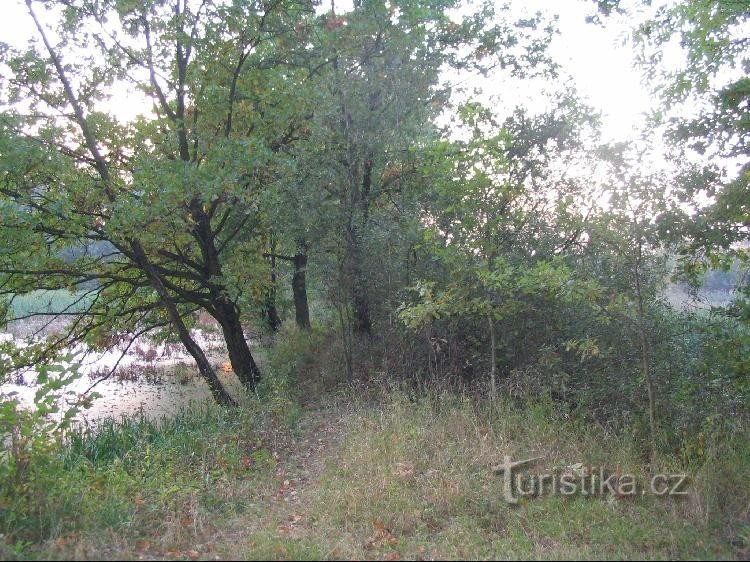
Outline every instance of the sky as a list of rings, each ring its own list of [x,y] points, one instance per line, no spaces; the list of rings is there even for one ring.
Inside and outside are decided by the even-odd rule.
[[[586,17],[595,13],[595,3],[585,0],[513,0],[513,10],[520,15],[530,15],[538,11],[547,17],[558,16],[557,26],[560,32],[552,40],[549,52],[562,67],[562,75],[569,75],[580,97],[595,110],[602,113],[602,139],[611,141],[637,137],[645,122],[645,114],[656,105],[649,88],[642,79],[641,71],[635,68],[635,56],[634,47],[626,42],[634,23],[615,15],[607,20],[607,28],[586,22]],[[513,89],[489,80],[480,86],[500,104],[514,102]],[[532,86],[532,91],[517,92],[515,98],[526,98],[526,104],[533,107],[540,92]],[[545,89],[554,91],[559,84],[544,84]]]
[[[644,115],[655,103],[649,93],[649,88],[643,83],[640,71],[634,68],[633,46],[622,43],[633,23],[614,17],[608,19],[606,28],[585,22],[587,16],[595,11],[594,3],[586,0],[512,0],[513,9],[520,15],[540,11],[549,17],[557,13],[560,33],[555,37],[551,46],[551,53],[563,66],[564,71],[571,76],[578,92],[589,105],[602,113],[602,133],[604,140],[622,140],[636,137],[645,120]],[[0,21],[0,41],[20,46],[37,33],[21,0],[2,0],[3,12]],[[525,101],[533,106],[538,100],[540,85],[532,85],[529,91],[520,91],[516,88],[509,88],[494,77],[476,84],[484,90],[486,99],[494,104],[515,105],[515,101]],[[111,110],[123,120],[149,110],[137,97],[123,91],[114,93],[111,103]],[[345,12],[352,0],[340,0],[336,2],[336,11]],[[36,10],[43,11],[39,5]]]
[[[632,45],[624,44],[633,23],[616,17],[610,19],[606,28],[586,22],[586,16],[594,12],[593,3],[579,0],[524,0],[520,3],[529,9],[558,14],[560,34],[554,38],[550,50],[574,80],[576,87],[590,105],[603,113],[603,136],[615,139],[632,136],[634,131],[640,129],[644,121],[644,115],[655,103],[649,93],[649,88],[643,83],[641,72],[634,67],[634,53]]]

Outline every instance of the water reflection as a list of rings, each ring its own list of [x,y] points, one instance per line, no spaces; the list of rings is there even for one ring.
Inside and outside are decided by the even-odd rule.
[[[138,341],[128,349],[116,348],[103,352],[92,352],[81,346],[70,350],[74,355],[81,376],[67,388],[68,396],[77,396],[91,389],[102,396],[93,401],[92,407],[81,411],[75,419],[85,425],[96,425],[97,421],[110,417],[119,419],[123,416],[142,415],[154,419],[171,416],[192,403],[200,403],[213,400],[209,388],[198,375],[193,360],[179,344],[156,344],[144,338]],[[226,362],[223,342],[217,334],[196,330],[194,336],[217,368],[217,373],[228,391],[236,397],[240,396],[240,385],[233,373],[225,368]],[[22,408],[33,408],[34,396],[39,387],[35,382],[36,371],[28,370],[17,374],[13,381],[0,385],[0,395],[14,395]],[[7,340],[13,337],[9,334],[0,334],[0,338]],[[65,402],[61,400],[61,409],[65,409]],[[17,340],[18,345],[23,345],[22,340]]]

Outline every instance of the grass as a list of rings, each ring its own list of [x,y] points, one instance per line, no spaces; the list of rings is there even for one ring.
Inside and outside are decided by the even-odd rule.
[[[585,559],[600,558],[689,559],[746,558],[750,553],[750,447],[746,438],[712,451],[714,462],[691,465],[687,497],[536,496],[510,506],[503,498],[503,481],[490,470],[506,454],[516,459],[542,455],[537,472],[582,462],[634,475],[643,484],[655,473],[686,470],[669,457],[649,462],[637,441],[570,418],[552,403],[542,401],[522,406],[501,402],[492,405],[461,394],[436,391],[419,397],[374,385],[366,389],[345,389],[327,403],[273,398],[229,412],[209,405],[157,423],[143,419],[109,421],[96,430],[73,434],[68,442],[38,457],[22,482],[4,482],[0,499],[0,559],[69,558],[412,559],[475,558]],[[283,353],[271,358],[274,364],[289,357]],[[301,354],[298,360],[309,363],[314,358]],[[287,391],[289,383],[275,385]]]
[[[644,483],[653,472],[678,470],[674,465],[647,466],[637,445],[563,418],[548,403],[520,409],[507,404],[478,406],[469,400],[447,394],[428,397],[415,403],[396,393],[377,403],[359,406],[341,428],[345,436],[339,455],[329,460],[312,499],[315,521],[309,537],[327,537],[321,547],[332,557],[344,559],[381,558],[403,559],[506,558],[556,559],[599,558],[722,558],[742,555],[721,532],[721,514],[704,512],[703,490],[693,485],[687,498],[662,498],[651,495],[632,497],[543,496],[523,499],[516,505],[509,505],[503,498],[503,481],[489,469],[507,453],[515,459],[543,455],[542,464],[548,467],[581,463],[607,466],[634,475]],[[744,486],[746,473],[732,475],[734,485]],[[747,524],[747,489],[742,491]],[[735,544],[747,550],[748,542]]]
[[[109,420],[96,430],[73,433],[68,443],[47,454],[34,456],[23,482],[5,482],[0,497],[0,525],[6,541],[0,548],[0,558],[132,557],[135,552],[146,554],[200,550],[201,537],[208,543],[218,521],[245,511],[248,491],[266,482],[276,462],[255,430],[250,409],[232,413],[210,405],[157,423],[143,418],[117,421]]]

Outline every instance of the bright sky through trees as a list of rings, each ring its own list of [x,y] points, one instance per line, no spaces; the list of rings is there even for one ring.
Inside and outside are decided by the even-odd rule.
[[[551,50],[565,72],[571,76],[575,87],[592,107],[602,112],[602,132],[605,140],[621,140],[633,137],[644,123],[644,114],[653,104],[648,87],[643,84],[641,73],[633,67],[634,53],[632,46],[624,43],[634,22],[611,17],[605,27],[586,23],[586,16],[596,11],[593,3],[582,0],[514,0],[519,17],[539,11],[550,17],[558,15],[559,35],[555,37]],[[24,3],[19,0],[3,0],[3,16],[0,20],[0,41],[21,47],[31,36],[36,36],[36,31],[27,13]],[[475,83],[484,91],[484,97],[496,107],[511,107],[520,101],[533,106],[539,102],[539,92],[506,88],[496,79],[490,78]],[[122,120],[149,111],[150,102],[124,89],[112,92],[110,110]],[[336,1],[336,12],[346,12],[351,8],[351,1]],[[45,18],[48,24],[54,24],[54,18],[49,15]],[[319,10],[328,9],[330,4],[326,3]]]

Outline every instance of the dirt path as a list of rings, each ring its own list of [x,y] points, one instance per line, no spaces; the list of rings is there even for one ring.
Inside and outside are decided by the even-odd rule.
[[[300,424],[303,432],[297,436],[287,434],[275,434],[274,455],[278,461],[267,487],[259,491],[255,508],[223,525],[215,538],[214,551],[218,559],[246,559],[249,554],[260,557],[264,554],[273,555],[277,558],[295,558],[294,553],[287,551],[283,545],[295,540],[310,538],[314,531],[310,516],[310,494],[319,484],[327,463],[335,454],[341,435],[336,429],[341,414],[330,408],[318,406],[306,409]]]

